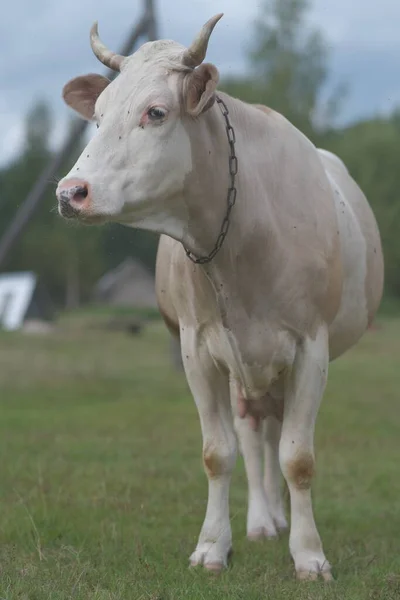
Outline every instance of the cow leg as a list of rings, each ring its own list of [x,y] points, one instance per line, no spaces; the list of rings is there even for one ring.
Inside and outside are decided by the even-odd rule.
[[[244,461],[248,484],[247,537],[253,541],[261,539],[265,537],[270,538],[276,537],[277,531],[272,517],[270,513],[263,482],[263,439],[264,435],[262,426],[259,427],[257,431],[254,431],[248,418],[243,419],[237,416],[235,418],[235,427],[238,437],[241,451]],[[237,402],[237,397],[235,394],[232,404],[233,408]]]
[[[187,378],[198,409],[203,437],[203,461],[208,480],[208,500],[205,519],[201,531],[196,549],[190,557],[191,566],[202,565],[212,571],[219,571],[227,565],[232,543],[232,538],[229,514],[229,491],[231,475],[236,459],[236,441],[230,404],[229,383],[228,375],[219,371],[205,349],[197,349],[195,344],[187,340],[182,343],[182,354]]]
[[[281,424],[275,417],[270,416],[265,418],[264,429],[264,487],[268,508],[276,529],[280,531],[284,530],[288,527],[285,513],[282,495],[281,478],[282,475],[279,462],[279,445],[282,427]]]
[[[325,557],[319,535],[314,520],[311,495],[311,482],[314,471],[314,452],[313,443],[315,422],[320,403],[326,384],[329,358],[328,343],[328,334],[325,327],[320,327],[314,340],[306,338],[298,348],[294,364],[285,381],[285,392],[284,415],[279,450],[280,465],[289,488],[291,504],[291,525],[289,542],[291,554],[294,560],[296,572],[299,579],[317,579],[320,573],[325,580],[332,579],[329,564]]]

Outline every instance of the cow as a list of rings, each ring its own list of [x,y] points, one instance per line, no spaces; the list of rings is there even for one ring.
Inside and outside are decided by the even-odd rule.
[[[205,61],[209,38],[222,13],[209,19],[188,49],[170,39],[147,42],[128,58],[114,53],[101,42],[96,22],[91,29],[91,46],[99,61],[120,73],[114,82],[94,73],[72,79],[63,88],[64,101],[84,118],[97,123],[98,130],[68,174],[59,182],[56,192],[61,216],[88,224],[116,223],[160,233],[156,270],[156,286],[160,310],[170,331],[179,338],[186,377],[198,411],[203,437],[203,462],[208,481],[208,500],[205,519],[190,563],[216,572],[226,567],[232,546],[229,512],[229,490],[238,444],[243,455],[249,485],[247,530],[248,538],[272,537],[287,526],[280,485],[282,473],[290,495],[290,525],[289,546],[298,579],[332,579],[331,566],[326,558],[313,515],[311,484],[315,470],[314,427],[327,380],[329,363],[357,343],[369,326],[380,304],[383,285],[383,259],[379,231],[372,211],[364,195],[339,157],[317,147],[282,115],[266,106],[248,104],[219,91],[217,67]]]

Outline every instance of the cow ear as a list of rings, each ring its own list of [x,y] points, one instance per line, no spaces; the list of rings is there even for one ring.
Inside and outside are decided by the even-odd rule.
[[[97,74],[90,74],[77,77],[71,80],[64,86],[62,94],[63,98],[67,105],[76,111],[85,119],[90,121],[93,120],[95,104],[98,98],[105,88],[109,85],[110,81],[106,78]]]
[[[185,96],[186,110],[190,115],[196,117],[210,108],[215,103],[215,92],[219,79],[219,73],[217,69],[214,65],[207,63],[203,63],[188,75],[186,82]]]

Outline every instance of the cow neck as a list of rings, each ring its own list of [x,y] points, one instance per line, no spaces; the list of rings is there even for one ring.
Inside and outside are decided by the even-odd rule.
[[[222,107],[218,101],[198,119],[191,119],[185,123],[185,128],[191,141],[192,161],[192,171],[186,178],[184,194],[185,213],[184,236],[180,240],[192,261],[201,263],[208,269],[217,265],[229,251],[235,232],[240,199],[235,204],[238,179],[236,166],[235,119],[234,100],[221,93]],[[229,111],[229,124],[224,116],[225,102]]]
[[[260,135],[264,136],[265,116],[260,110],[249,106],[234,98],[221,94],[229,109],[230,119],[236,135],[235,149],[239,160],[238,174],[236,178],[237,196],[236,203],[231,212],[229,231],[220,250],[208,264],[192,266],[194,270],[201,269],[210,281],[219,297],[224,290],[224,303],[229,298],[232,302],[254,286],[254,277],[259,277],[262,270],[266,268],[264,262],[260,263],[260,248],[268,248],[268,252],[272,252],[275,242],[272,214],[266,202],[260,210],[260,178],[255,178],[251,166],[256,158]],[[191,141],[192,157],[192,171],[186,180],[184,194],[185,212],[183,234],[179,239],[195,256],[207,255],[214,246],[226,211],[228,189],[230,184],[229,165],[229,144],[224,120],[219,107],[215,105],[199,118],[184,125]],[[252,310],[253,295],[247,294],[249,303],[248,312]]]
[[[230,148],[228,166],[229,164],[229,186],[227,192],[226,211],[221,223],[221,227],[212,250],[207,254],[201,256],[197,256],[189,249],[185,248],[186,256],[195,264],[200,264],[204,265],[210,263],[215,257],[221,249],[229,230],[231,221],[231,213],[236,201],[237,192],[236,183],[236,177],[238,170],[238,161],[235,148],[236,140],[235,131],[232,125],[227,105],[222,98],[217,95],[216,102],[220,108],[224,119],[228,143]]]

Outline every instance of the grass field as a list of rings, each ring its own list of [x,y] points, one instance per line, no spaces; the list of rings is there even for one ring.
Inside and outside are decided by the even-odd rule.
[[[0,523],[0,600],[90,599],[95,600],[201,600],[238,599],[249,600],[400,599],[400,320],[382,320],[380,330],[368,333],[358,347],[331,366],[329,385],[319,417],[316,436],[317,472],[314,488],[315,514],[328,559],[334,565],[335,584],[295,582],[286,534],[277,542],[251,543],[245,539],[246,487],[242,462],[239,458],[231,490],[231,514],[235,552],[230,568],[219,577],[187,568],[189,554],[193,551],[205,512],[206,482],[201,463],[201,438],[197,415],[183,376],[170,368],[167,336],[161,322],[152,322],[141,338],[84,328],[79,320],[64,321],[64,332],[45,337],[4,334],[0,335],[0,480],[1,500]]]

